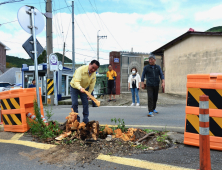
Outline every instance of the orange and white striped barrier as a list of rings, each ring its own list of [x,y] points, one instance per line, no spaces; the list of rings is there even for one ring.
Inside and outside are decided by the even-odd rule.
[[[210,151],[210,145],[209,126],[209,96],[205,95],[203,95],[199,97],[199,150],[200,166],[200,170],[211,170],[211,166]]]
[[[35,115],[29,112],[27,112],[26,115],[27,117],[33,120],[39,121],[38,120]],[[48,121],[45,119],[43,115],[41,115],[41,118],[43,122],[47,125],[48,125]]]

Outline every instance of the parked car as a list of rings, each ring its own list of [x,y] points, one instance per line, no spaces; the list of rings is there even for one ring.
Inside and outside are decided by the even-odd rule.
[[[5,87],[10,86],[12,86],[12,84],[7,82],[0,82],[0,92],[3,91],[5,91]]]

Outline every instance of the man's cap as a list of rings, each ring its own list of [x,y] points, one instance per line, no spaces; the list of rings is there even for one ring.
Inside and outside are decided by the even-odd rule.
[[[154,57],[156,56],[152,54],[149,56],[149,60],[150,58],[157,59]]]

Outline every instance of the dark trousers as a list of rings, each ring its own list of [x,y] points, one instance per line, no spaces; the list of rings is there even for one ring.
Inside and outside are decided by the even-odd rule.
[[[148,102],[148,110],[149,112],[153,112],[156,108],[156,105],[158,97],[159,86],[147,86],[147,90]]]
[[[87,95],[85,93],[81,93],[80,90],[70,87],[70,91],[72,102],[72,107],[74,111],[74,112],[78,113],[78,94],[80,97],[82,102],[83,108],[83,121],[84,123],[88,123],[89,121],[88,117],[89,115],[88,100]],[[77,119],[80,123],[80,118],[81,117],[77,116]]]

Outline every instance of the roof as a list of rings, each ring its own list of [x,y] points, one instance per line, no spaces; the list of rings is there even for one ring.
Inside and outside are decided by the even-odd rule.
[[[0,43],[3,47],[4,45],[5,50],[10,50],[10,48],[8,47],[0,41]]]
[[[171,41],[159,48],[152,52],[152,53],[158,55],[156,54],[162,55],[166,49],[167,49],[184,40],[187,38],[188,38],[193,35],[199,35],[214,36],[222,36],[222,32],[203,32],[191,31],[187,31],[187,32],[178,37]]]

